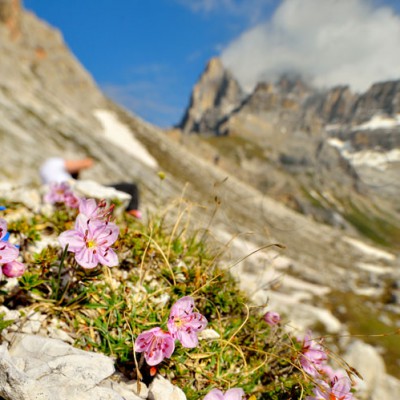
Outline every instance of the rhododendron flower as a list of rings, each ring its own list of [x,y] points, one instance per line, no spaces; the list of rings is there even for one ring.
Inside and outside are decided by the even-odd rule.
[[[271,326],[277,325],[280,322],[281,318],[279,313],[273,311],[269,311],[264,315],[264,319],[267,324]]]
[[[51,204],[60,203],[64,203],[68,206],[72,208],[78,208],[79,204],[79,199],[73,192],[70,186],[67,182],[55,183],[50,184],[49,191],[45,195],[43,200]]]
[[[303,340],[300,361],[302,367],[305,372],[314,377],[319,376],[320,370],[327,359],[327,355],[322,346],[314,340],[312,341],[310,331],[305,336]]]
[[[89,199],[81,198],[79,204],[79,212],[84,215],[89,219],[97,219],[105,221],[109,221],[109,220],[115,206],[113,205],[107,208],[107,204],[105,200],[101,200],[97,205],[96,199]]]
[[[26,266],[22,263],[16,260],[6,263],[2,266],[2,271],[4,275],[11,278],[12,277],[20,277],[25,272],[26,268]]]
[[[217,389],[213,389],[205,396],[203,400],[241,400],[245,397],[245,392],[240,388],[233,388],[226,391],[224,395],[221,390]]]
[[[117,239],[119,232],[119,228],[114,224],[110,222],[109,223],[98,220],[88,219],[84,214],[79,214],[76,220],[74,229],[66,231],[60,234],[59,239],[60,244],[64,247],[68,244],[68,250],[75,253],[75,258],[78,264],[85,268],[94,268],[99,264],[111,267],[118,265],[118,258],[111,246]]]
[[[194,299],[189,296],[185,296],[177,301],[172,307],[171,310],[167,325],[169,331],[174,339],[178,339],[181,343],[183,347],[190,348],[195,348],[198,344],[197,332],[204,330],[208,323],[205,317],[201,313],[193,312],[194,306]]]
[[[135,352],[144,352],[144,356],[146,361],[148,365],[153,366],[158,364],[163,361],[164,358],[169,358],[174,351],[175,347],[174,339],[169,332],[164,332],[161,328],[157,327],[152,329],[142,332],[137,338],[135,342],[134,347]]]
[[[313,396],[307,396],[306,400],[353,400],[353,395],[351,392],[351,383],[348,378],[343,376],[338,378],[336,375],[330,383],[330,384],[324,381],[318,380],[316,386],[313,390]]]

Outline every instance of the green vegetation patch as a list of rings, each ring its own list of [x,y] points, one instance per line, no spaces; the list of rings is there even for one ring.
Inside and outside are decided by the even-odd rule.
[[[312,390],[316,380],[304,372],[300,359],[310,343],[302,345],[287,333],[283,326],[268,324],[261,313],[261,309],[251,304],[219,259],[220,249],[210,250],[203,234],[187,230],[188,225],[182,213],[172,225],[161,215],[150,216],[147,223],[142,223],[126,214],[111,222],[119,227],[119,236],[113,247],[118,256],[118,266],[110,268],[102,266],[89,269],[80,267],[74,253],[60,247],[55,239],[54,244],[43,245],[43,238],[56,238],[62,233],[73,228],[78,212],[58,204],[51,215],[27,212],[24,217],[10,219],[9,230],[15,239],[19,240],[19,252],[27,268],[14,289],[1,291],[0,302],[10,309],[20,310],[21,320],[32,310],[47,315],[47,321],[58,321],[58,325],[75,340],[75,345],[81,349],[104,353],[114,358],[117,368],[130,379],[139,379],[148,384],[158,372],[183,389],[189,400],[201,399],[213,388],[224,390],[240,386],[251,399],[304,399]],[[143,353],[134,350],[137,337],[150,329],[159,327],[166,332],[172,306],[186,295],[194,300],[195,310],[207,319],[208,338],[200,338],[198,345],[193,348],[185,347],[176,340],[174,353],[155,366],[148,365]],[[23,205],[10,205],[4,216],[20,211]],[[8,328],[9,321],[1,320],[0,330]],[[89,234],[90,222],[86,220],[87,228],[85,237]],[[88,248],[94,245],[91,240],[86,239]]]

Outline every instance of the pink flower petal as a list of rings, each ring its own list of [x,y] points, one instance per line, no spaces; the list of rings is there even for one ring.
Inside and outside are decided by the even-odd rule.
[[[269,311],[264,315],[264,319],[267,324],[271,326],[277,325],[280,321],[281,320],[280,315],[279,313],[273,311]]]
[[[18,257],[19,251],[15,246],[7,242],[1,241],[0,244],[0,264],[4,264],[13,261]]]
[[[193,298],[189,296],[185,296],[180,299],[172,306],[170,314],[174,316],[177,315],[179,316],[184,315],[190,314],[193,312],[194,306],[194,300]]]
[[[106,224],[104,222],[100,222],[101,226],[98,226],[96,230],[94,233],[97,237],[99,242],[103,242],[108,246],[112,245],[117,239],[119,234],[119,230],[118,226],[111,222]]]
[[[26,268],[26,266],[22,263],[17,261],[13,261],[3,265],[2,270],[5,276],[10,277],[20,277],[25,272]]]
[[[144,352],[145,358],[148,365],[153,366],[158,364],[165,358],[169,358],[172,354],[175,348],[174,341],[172,337],[168,332],[164,332],[160,327],[156,327],[140,334],[137,338],[134,345],[134,350],[137,352]]]
[[[172,307],[167,324],[169,331],[174,338],[179,340],[184,347],[191,348],[196,347],[198,344],[197,332],[202,330],[207,326],[207,321],[205,317],[199,313],[193,312],[194,306],[194,299],[189,296],[185,296],[177,301]]]
[[[61,233],[58,238],[59,242],[63,249],[64,248],[65,248],[68,243],[68,250],[72,252],[75,252],[82,248],[85,244],[85,243],[81,235],[78,234],[76,230],[68,230],[66,231]]]
[[[104,221],[97,219],[91,219],[83,214],[79,214],[76,219],[74,229],[62,233],[59,237],[60,244],[64,247],[68,244],[71,252],[75,253],[76,262],[84,268],[95,268],[99,263],[103,265],[112,266],[118,265],[118,258],[114,250],[110,247],[118,237],[119,231],[118,226],[113,223]]]
[[[117,266],[119,262],[118,260],[118,256],[117,255],[113,249],[109,248],[104,254],[101,254],[101,252],[98,252],[97,256],[98,260],[98,262],[104,265],[111,267]]]
[[[183,330],[178,330],[175,337],[177,339],[181,342],[182,346],[186,348],[195,348],[198,344],[198,340],[197,333],[192,331],[191,332],[187,332]]]
[[[78,264],[84,268],[91,269],[92,269],[98,266],[99,262],[98,257],[94,254],[92,249],[87,249],[86,247],[82,247],[79,251],[76,252],[75,257],[76,260]]]
[[[2,218],[0,218],[0,241],[6,235],[7,231],[7,221]]]
[[[224,396],[224,400],[242,400],[245,395],[245,392],[240,388],[234,388],[227,390]]]
[[[204,400],[241,400],[245,397],[245,392],[240,388],[233,388],[226,391],[224,395],[221,390],[217,389],[212,389],[204,398]]]
[[[81,200],[80,198],[79,208],[79,212],[84,215],[89,219],[93,217],[95,217],[98,207],[96,201],[93,199],[88,199],[82,198]]]
[[[203,400],[224,400],[224,395],[222,391],[218,389],[212,389],[204,398]]]

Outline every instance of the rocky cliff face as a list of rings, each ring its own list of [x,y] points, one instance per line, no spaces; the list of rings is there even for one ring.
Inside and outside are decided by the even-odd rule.
[[[192,100],[182,124],[183,131],[225,137],[218,140],[212,140],[214,151],[219,153],[222,167],[226,166],[230,171],[243,178],[265,193],[272,195],[298,210],[330,223],[334,223],[331,200],[325,205],[309,196],[311,191],[330,196],[341,203],[347,199],[377,202],[380,208],[388,208],[395,212],[399,211],[395,204],[400,192],[397,185],[391,184],[396,181],[400,162],[400,99],[400,81],[377,83],[364,94],[353,94],[346,85],[323,91],[310,87],[301,78],[284,76],[277,82],[260,82],[251,93],[245,95],[238,89],[241,96],[225,97],[225,108],[216,107],[213,102],[204,103],[200,108],[198,102]],[[205,85],[209,98],[216,98],[220,88],[221,80],[214,80],[213,87],[207,84],[211,77],[208,67],[195,87],[194,95],[202,92]],[[223,72],[223,66],[219,63],[219,76],[230,76],[229,71]],[[232,162],[224,161],[225,157],[236,163],[237,168],[232,169]],[[334,207],[335,211],[343,214],[339,207]],[[238,145],[227,145],[231,142]],[[231,106],[226,105],[231,100]]]
[[[238,83],[229,70],[225,69],[220,60],[215,58],[210,61],[193,90],[191,100],[184,117],[180,125],[184,132],[209,133],[219,134],[220,121],[240,112],[244,107],[248,113],[260,113],[270,111],[278,112],[284,109],[301,110],[303,114],[314,113],[316,118],[320,119],[322,124],[330,124],[334,123],[358,125],[370,120],[377,115],[393,117],[400,113],[400,80],[373,84],[367,92],[360,94],[352,93],[348,86],[339,86],[325,91],[321,91],[309,86],[299,77],[284,76],[277,82],[260,82],[251,93],[245,94]],[[215,115],[214,124],[206,124],[207,129],[201,130],[202,125],[212,110]]]
[[[190,105],[185,114],[181,125],[184,132],[206,132],[212,134],[219,130],[217,128],[225,116],[230,114],[239,104],[243,97],[243,93],[238,83],[233,77],[230,72],[225,69],[218,58],[212,58],[209,62],[204,73],[194,88],[191,96]]]

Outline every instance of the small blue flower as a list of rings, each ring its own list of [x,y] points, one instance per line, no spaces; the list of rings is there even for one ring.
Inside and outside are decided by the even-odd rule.
[[[2,237],[1,241],[8,241],[9,237],[10,237],[10,233],[8,231],[3,238]]]

